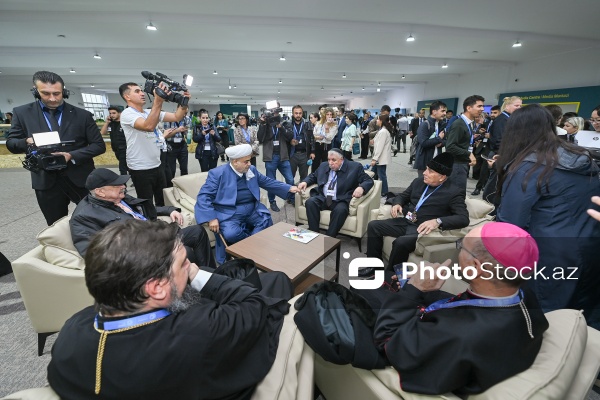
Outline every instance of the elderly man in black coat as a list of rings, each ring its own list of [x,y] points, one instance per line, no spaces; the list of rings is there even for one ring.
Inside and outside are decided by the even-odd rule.
[[[394,265],[400,264],[407,261],[410,253],[415,250],[418,234],[426,235],[438,228],[446,230],[459,229],[469,225],[469,217],[464,198],[464,193],[447,179],[452,172],[453,158],[449,153],[442,153],[429,161],[421,179],[417,177],[406,190],[394,198],[391,213],[392,219],[371,221],[368,226],[367,257],[382,258],[383,236],[389,236],[396,237],[389,259],[388,269],[392,269]],[[372,268],[364,268],[358,274],[362,276],[367,276],[373,273]]]
[[[317,170],[298,185],[298,189],[303,191],[310,185],[317,184],[319,188],[311,190],[311,197],[305,203],[309,227],[311,231],[319,232],[320,216],[320,210],[331,210],[330,222],[327,232],[327,236],[336,237],[343,225],[349,213],[349,204],[353,197],[359,198],[368,192],[374,185],[372,178],[364,172],[362,165],[353,161],[345,160],[341,150],[334,148],[328,152],[328,163],[322,163]]]

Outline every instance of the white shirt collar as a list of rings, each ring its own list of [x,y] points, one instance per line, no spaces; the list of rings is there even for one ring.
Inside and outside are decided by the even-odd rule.
[[[250,168],[246,174],[246,179],[247,181],[255,177],[254,173],[253,173]],[[243,173],[239,173],[232,165],[233,164],[229,163],[230,166],[233,171],[238,177],[242,177],[243,175]]]

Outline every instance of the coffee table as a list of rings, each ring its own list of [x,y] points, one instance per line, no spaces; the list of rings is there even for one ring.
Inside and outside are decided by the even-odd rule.
[[[283,234],[296,227],[290,224],[280,222],[268,228],[239,242],[231,245],[226,248],[227,253],[237,258],[245,258],[252,259],[260,270],[269,272],[278,271],[285,273],[291,280],[294,286],[296,294],[303,293],[309,286],[324,279],[337,281],[339,274],[341,240],[321,234],[308,243],[302,243],[283,236]],[[335,250],[337,249],[335,274],[331,274],[326,267],[324,273],[325,278],[312,274],[308,272]]]

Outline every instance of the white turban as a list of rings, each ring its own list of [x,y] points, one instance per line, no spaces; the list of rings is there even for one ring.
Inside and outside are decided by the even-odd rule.
[[[248,156],[252,154],[252,149],[251,145],[247,144],[242,144],[234,146],[233,146],[226,148],[225,152],[227,156],[231,159],[237,159]]]

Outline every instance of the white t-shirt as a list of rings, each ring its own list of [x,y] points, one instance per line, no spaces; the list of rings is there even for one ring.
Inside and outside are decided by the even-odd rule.
[[[134,128],[135,121],[139,118],[147,118],[150,112],[149,108],[142,113],[131,107],[127,107],[121,114],[121,123],[127,143],[126,160],[128,168],[134,170],[147,170],[159,167],[161,163],[160,156],[164,140],[158,131],[150,132],[141,131]],[[165,112],[160,112],[159,122],[163,122]]]

